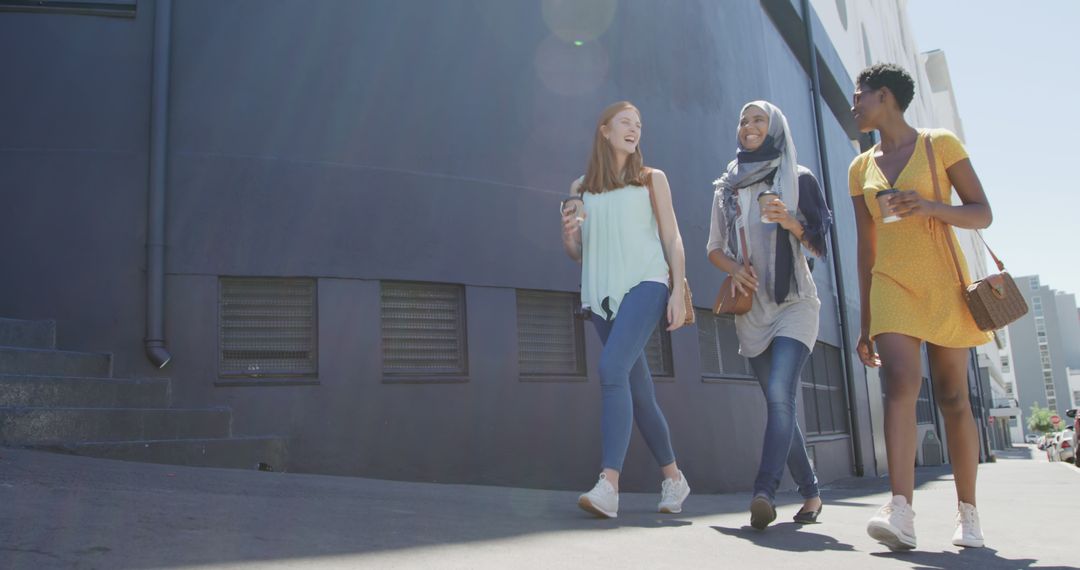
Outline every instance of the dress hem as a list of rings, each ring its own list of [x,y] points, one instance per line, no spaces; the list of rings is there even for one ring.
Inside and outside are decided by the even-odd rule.
[[[918,334],[914,334],[910,331],[898,330],[880,330],[870,332],[870,340],[873,341],[882,334],[900,334],[918,339],[918,340],[946,348],[964,348],[968,349],[980,346],[992,340],[989,333],[984,333],[988,336],[984,341],[976,344],[969,344],[963,343],[961,344],[937,342],[931,338],[927,338]]]

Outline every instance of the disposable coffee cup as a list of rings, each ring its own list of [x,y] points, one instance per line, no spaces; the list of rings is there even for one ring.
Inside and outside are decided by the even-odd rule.
[[[780,197],[778,193],[772,190],[764,190],[757,197],[759,208],[762,212],[760,220],[763,223],[773,223],[764,215],[764,209],[767,204]]]
[[[583,214],[584,210],[583,199],[579,196],[572,196],[561,201],[560,206],[560,213],[563,215],[573,215],[578,225],[582,224],[584,220]]]
[[[890,223],[899,221],[902,219],[894,213],[889,203],[890,198],[900,192],[894,188],[889,188],[877,192],[876,197],[882,217],[883,223]]]

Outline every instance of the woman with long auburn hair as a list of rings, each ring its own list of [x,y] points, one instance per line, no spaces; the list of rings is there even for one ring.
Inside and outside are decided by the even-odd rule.
[[[629,102],[619,102],[606,107],[598,121],[586,174],[572,183],[569,198],[564,201],[562,238],[568,256],[582,264],[582,305],[604,345],[599,364],[602,395],[601,433],[602,437],[602,473],[593,489],[579,497],[578,506],[600,517],[617,517],[619,479],[635,421],[664,475],[658,512],[678,513],[691,488],[676,463],[667,422],[657,403],[644,349],[659,320],[665,315],[671,332],[683,325],[687,310],[684,299],[685,256],[674,212],[669,184],[664,172],[644,166],[640,146],[642,128],[640,111]]]

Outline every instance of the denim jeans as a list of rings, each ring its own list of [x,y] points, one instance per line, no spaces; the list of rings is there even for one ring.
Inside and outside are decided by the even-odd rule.
[[[749,360],[766,398],[768,417],[759,469],[754,486],[754,495],[764,495],[772,500],[779,485],[786,464],[803,498],[808,499],[819,495],[818,482],[805,448],[805,442],[796,417],[796,399],[800,384],[801,371],[810,353],[808,348],[800,342],[787,337],[776,337],[765,352]]]
[[[601,429],[602,435],[602,468],[621,472],[635,421],[646,443],[660,466],[670,465],[675,459],[671,444],[668,424],[656,401],[653,381],[647,365],[644,348],[667,307],[668,289],[664,284],[653,282],[641,282],[630,290],[623,299],[614,320],[607,320],[593,309],[592,321],[603,345],[599,366],[602,395]]]

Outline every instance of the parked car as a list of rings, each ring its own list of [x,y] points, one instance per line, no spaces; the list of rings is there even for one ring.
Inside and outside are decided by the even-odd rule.
[[[1072,450],[1076,451],[1080,446],[1080,413],[1077,413],[1078,409],[1076,408],[1071,408],[1066,410],[1065,411],[1065,415],[1072,419]]]
[[[1076,449],[1080,449],[1080,415],[1077,408],[1066,410],[1066,416],[1073,419],[1073,429],[1072,448],[1075,454]],[[1076,464],[1075,455],[1074,456],[1074,464]]]
[[[1075,462],[1075,454],[1076,446],[1075,429],[1069,428],[1057,434],[1053,449],[1058,461]]]
[[[1037,434],[1030,433],[1025,436],[1025,439],[1026,443],[1031,444],[1035,444],[1037,443],[1039,439],[1039,435]]]
[[[1056,446],[1059,437],[1062,432],[1053,432],[1046,435],[1043,446],[1043,449],[1046,455],[1048,461],[1053,462],[1058,461]]]

